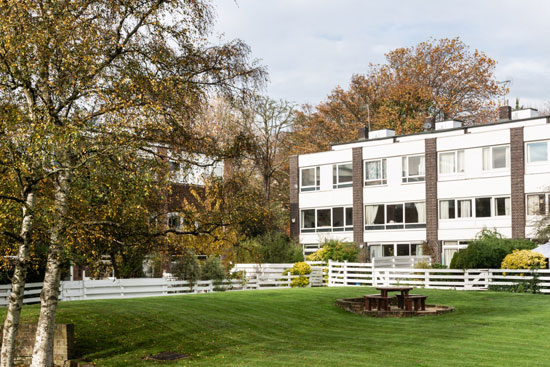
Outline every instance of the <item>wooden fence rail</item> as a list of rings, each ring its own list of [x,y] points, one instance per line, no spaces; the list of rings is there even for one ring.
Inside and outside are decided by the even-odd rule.
[[[407,285],[418,287],[444,289],[473,290],[486,290],[491,286],[508,286],[523,282],[531,281],[534,273],[538,278],[538,286],[541,293],[550,293],[550,269],[535,270],[489,269],[427,269],[405,268],[383,268],[375,267],[369,263],[360,263],[338,262],[328,261],[328,286],[386,286]]]
[[[508,286],[532,280],[535,273],[538,279],[538,285],[541,293],[550,293],[550,269],[533,270],[467,269],[446,269],[384,268],[375,267],[372,263],[330,262],[327,263],[310,263],[313,272],[308,276],[310,286],[384,286],[405,285],[428,288],[467,290],[487,290],[491,285]],[[228,280],[216,285],[212,280],[197,281],[193,284],[183,281],[166,278],[150,278],[68,281],[62,281],[60,288],[60,300],[64,301],[165,296],[222,291],[255,290],[291,287],[292,279],[297,278],[286,271],[294,264],[237,264],[233,271],[243,271],[244,278]],[[36,303],[40,301],[39,296],[43,283],[28,283],[25,288],[24,304]],[[7,306],[11,285],[0,285],[0,306]]]

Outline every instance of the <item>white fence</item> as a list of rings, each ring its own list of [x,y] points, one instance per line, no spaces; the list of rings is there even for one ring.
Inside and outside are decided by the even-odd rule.
[[[219,291],[253,290],[290,287],[292,280],[299,276],[282,273],[295,264],[239,264],[235,269],[247,271],[244,279],[237,279],[227,280],[220,284],[216,284],[211,280],[203,280],[197,281],[191,286],[189,282],[163,278],[108,279],[102,280],[63,281],[60,285],[60,301],[84,300],[130,298],[177,295],[196,293],[203,293]],[[24,304],[41,302],[39,297],[43,283],[28,283],[25,288]],[[312,274],[305,276],[311,280],[309,286],[323,286],[322,266],[313,265]],[[0,285],[0,306],[6,306],[11,289],[11,285]]]
[[[519,282],[532,280],[535,272],[538,277],[538,285],[542,293],[550,293],[550,269],[533,270],[471,269],[462,270],[458,269],[426,269],[404,268],[378,268],[369,263],[360,263],[338,262],[328,261],[328,286],[384,286],[407,285],[418,287],[442,289],[486,290],[491,286],[506,286],[513,285]]]
[[[255,281],[259,284],[259,288],[267,288],[271,286],[280,286],[281,284],[280,278],[288,269],[294,267],[293,263],[281,264],[236,264],[232,271],[235,272],[244,271],[248,281]],[[323,273],[326,268],[326,262],[307,262],[313,271],[307,276],[309,279],[309,286],[323,286],[324,284]]]
[[[421,263],[425,263],[431,266],[431,257],[427,256],[393,256],[391,257],[374,257],[372,260],[372,266],[376,267],[389,268],[414,268],[417,264]]]
[[[369,263],[334,262],[329,260],[328,266],[321,262],[311,262],[312,272],[309,276],[309,286],[379,286],[408,285],[416,287],[443,289],[486,290],[492,285],[508,286],[533,279],[533,272],[537,275],[539,288],[542,293],[550,293],[550,269],[532,271],[528,270],[475,269],[462,270],[452,269],[378,268]],[[61,281],[60,300],[66,301],[81,300],[131,298],[213,292],[220,290],[228,291],[269,289],[290,287],[293,278],[299,277],[284,272],[294,264],[237,264],[233,271],[246,271],[245,278],[228,280],[219,285],[214,284],[212,280],[195,282],[191,287],[188,281],[181,281],[164,278],[146,278],[103,280]],[[25,288],[24,304],[38,303],[42,283],[28,283]],[[10,291],[12,285],[0,285],[0,306],[6,306]]]

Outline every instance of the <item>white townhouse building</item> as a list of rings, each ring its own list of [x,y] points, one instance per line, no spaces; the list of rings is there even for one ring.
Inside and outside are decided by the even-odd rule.
[[[467,241],[473,239],[484,227],[495,229],[506,237],[517,238],[532,238],[535,234],[534,224],[541,215],[548,214],[550,185],[550,116],[539,116],[538,111],[531,109],[512,111],[509,106],[499,108],[499,122],[466,127],[456,120],[438,122],[428,119],[426,132],[395,137],[393,130],[370,131],[366,128],[360,128],[358,141],[333,145],[329,151],[290,157],[290,221],[291,235],[299,240],[306,254],[316,251],[325,239],[337,239],[368,247],[370,257],[399,256],[420,256],[423,242],[427,242],[435,254],[433,261],[449,264],[454,252],[467,246]]]

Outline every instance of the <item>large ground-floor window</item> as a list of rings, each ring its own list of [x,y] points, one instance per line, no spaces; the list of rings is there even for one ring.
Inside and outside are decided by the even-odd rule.
[[[444,265],[449,266],[454,255],[456,253],[468,247],[468,242],[466,241],[443,241],[442,246],[442,260]]]
[[[422,256],[422,245],[419,243],[413,243],[399,242],[397,243],[368,243],[369,252],[369,256],[371,260],[375,257],[409,256]]]

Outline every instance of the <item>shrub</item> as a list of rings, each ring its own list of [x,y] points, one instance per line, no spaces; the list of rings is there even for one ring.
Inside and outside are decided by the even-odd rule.
[[[236,263],[237,262],[277,263],[283,263],[303,261],[303,255],[301,246],[294,242],[285,234],[281,232],[269,232],[245,241],[236,246],[234,253]]]
[[[359,251],[359,249],[354,244],[348,243],[344,243],[340,241],[336,240],[328,240],[324,242],[324,243],[322,248],[314,253],[306,257],[306,260],[311,261],[326,261],[330,260],[337,261],[356,261]]]
[[[517,249],[532,249],[537,245],[529,240],[519,239],[508,239],[504,238],[497,232],[484,229],[475,240],[471,242],[466,249],[455,253],[451,261],[450,268],[457,269],[495,268],[499,268],[506,255]]]
[[[214,289],[215,291],[223,290],[221,286],[223,282],[226,278],[226,270],[221,261],[219,257],[215,256],[209,256],[202,267],[201,276],[202,280],[213,280]]]
[[[201,276],[201,280],[210,280],[223,281],[226,277],[226,273],[225,268],[222,263],[219,257],[215,256],[209,256],[202,267]]]
[[[528,250],[515,250],[510,254],[506,255],[504,259],[501,264],[501,269],[540,269],[546,267],[546,259],[542,254]]]
[[[298,275],[298,277],[292,279],[291,283],[291,287],[306,287],[309,283],[309,278],[304,276],[312,273],[312,269],[308,264],[304,262],[296,262],[293,267],[285,271],[283,275],[290,273],[290,275]]]
[[[185,280],[189,281],[190,287],[192,290],[193,285],[199,278],[201,274],[201,269],[200,264],[193,252],[189,251],[182,254],[177,257],[175,262],[172,267],[171,272],[175,276],[180,280]]]

